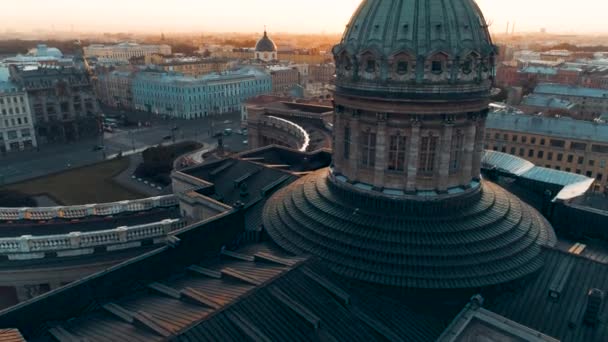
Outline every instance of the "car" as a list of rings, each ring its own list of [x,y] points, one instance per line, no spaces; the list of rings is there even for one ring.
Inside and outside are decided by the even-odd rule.
[[[165,135],[162,139],[166,141],[167,140],[171,140],[172,138],[172,136],[170,135],[166,136]]]
[[[93,151],[101,151],[105,150],[105,146],[101,145],[97,145],[93,147],[92,150]]]
[[[245,145],[248,145],[248,140],[245,140],[241,142]]]
[[[227,120],[222,123],[224,124],[230,124],[233,122],[229,120]]]
[[[222,136],[224,134],[220,133],[217,133],[213,135],[213,138],[218,138]]]

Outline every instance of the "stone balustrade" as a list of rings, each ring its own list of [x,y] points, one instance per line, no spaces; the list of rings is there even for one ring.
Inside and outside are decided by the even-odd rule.
[[[82,233],[80,232],[74,232],[67,234],[47,236],[32,236],[28,235],[15,238],[4,238],[0,239],[0,255],[7,255],[11,256],[20,255],[26,255],[30,253],[40,253],[62,251],[77,250],[85,248],[91,248],[124,244],[141,241],[147,239],[152,239],[163,238],[175,231],[182,228],[186,225],[185,221],[177,219],[148,224],[128,227],[120,227],[115,229]],[[27,257],[22,258],[18,257],[12,259],[27,259]]]
[[[110,203],[82,205],[76,206],[54,207],[26,208],[0,208],[0,221],[32,220],[36,221],[56,219],[75,219],[93,216],[107,216],[130,212],[144,211],[156,208],[179,206],[179,200],[173,195],[167,195],[158,197]]]
[[[285,119],[273,116],[265,116],[263,122],[267,125],[269,125],[283,130],[288,132],[299,139],[300,138],[299,151],[306,152],[310,143],[310,139],[309,135],[304,128],[297,124]]]

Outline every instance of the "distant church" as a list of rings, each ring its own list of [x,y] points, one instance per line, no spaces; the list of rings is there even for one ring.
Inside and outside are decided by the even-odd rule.
[[[266,29],[265,28],[263,37],[257,42],[255,50],[255,54],[254,58],[261,61],[268,62],[273,61],[278,59],[277,48],[276,44],[268,36]]]

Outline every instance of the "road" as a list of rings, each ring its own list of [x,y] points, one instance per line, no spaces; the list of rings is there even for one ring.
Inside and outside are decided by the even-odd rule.
[[[230,128],[236,131],[240,128],[240,114],[236,113],[217,117],[194,120],[153,120],[150,127],[119,127],[112,133],[105,133],[103,140],[99,137],[66,144],[40,146],[40,150],[27,151],[0,156],[0,186],[42,176],[53,173],[102,161],[107,157],[122,152],[128,152],[134,149],[142,149],[165,142],[191,140],[211,144],[216,142],[212,135],[225,129]],[[229,146],[231,150],[239,151],[247,148],[242,142],[248,138],[237,134],[225,138],[225,145]],[[104,144],[106,148],[102,151],[93,151],[93,147]],[[171,137],[165,141],[163,137]]]

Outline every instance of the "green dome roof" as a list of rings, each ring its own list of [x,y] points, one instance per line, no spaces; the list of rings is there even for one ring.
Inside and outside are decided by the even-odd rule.
[[[337,67],[337,86],[353,82],[368,83],[365,88],[369,90],[369,83],[379,83],[391,86],[406,84],[475,84],[479,86],[463,92],[471,93],[490,90],[492,73],[496,48],[493,44],[484,18],[479,8],[473,0],[364,0],[356,11],[346,29],[340,44],[336,45],[333,50]],[[395,89],[395,92],[418,93],[429,93],[430,89],[418,89]],[[351,84],[350,88],[363,88]]]

